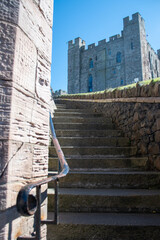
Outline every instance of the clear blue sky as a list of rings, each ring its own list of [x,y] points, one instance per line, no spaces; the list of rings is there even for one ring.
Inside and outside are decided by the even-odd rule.
[[[123,27],[123,17],[130,16],[134,13],[139,12],[144,19],[146,28],[147,39],[155,51],[160,48],[160,0],[54,0],[53,34],[53,44],[51,80],[51,85],[54,90],[67,90],[67,54],[68,46],[67,42],[77,37],[81,37],[86,43],[86,45],[93,43],[97,44],[99,40],[106,38],[108,40],[111,35],[120,34]]]

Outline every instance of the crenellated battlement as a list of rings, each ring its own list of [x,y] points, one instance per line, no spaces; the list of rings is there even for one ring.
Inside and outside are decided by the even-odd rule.
[[[109,41],[113,41],[120,38],[122,36],[119,34],[112,36],[109,38]]]
[[[92,49],[95,48],[95,43],[88,45],[88,49]]]
[[[68,41],[68,47],[69,49],[73,47],[80,47],[78,48],[83,47],[85,47],[85,41],[83,40],[79,37],[78,37],[74,39],[74,43],[73,40]]]
[[[106,39],[105,39],[98,41],[98,45],[101,45],[106,44]]]
[[[130,17],[128,16],[123,19],[123,26],[126,27],[130,25],[131,24],[136,23],[142,21],[140,22],[144,22],[144,20],[138,12],[134,14],[132,14],[132,19],[128,18]]]
[[[105,39],[98,41],[98,45],[97,45],[94,43],[93,43],[89,45],[88,44],[88,48],[85,50],[88,50],[93,49],[99,46],[105,45],[106,43],[106,39]]]
[[[89,44],[87,48],[86,49],[86,44],[84,40],[83,40],[79,37],[73,40],[70,40],[68,43],[68,49],[75,47],[79,46],[78,47],[82,49],[80,50],[90,50],[95,48],[106,44],[107,43],[112,42],[123,37],[123,31],[121,31],[121,35],[119,34],[117,34],[113,36],[109,37],[109,41],[108,41],[105,39],[99,40],[97,46],[95,43]]]

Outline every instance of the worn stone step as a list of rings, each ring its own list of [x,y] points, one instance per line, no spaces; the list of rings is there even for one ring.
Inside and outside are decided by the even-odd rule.
[[[122,137],[59,137],[58,139],[61,146],[118,146],[116,147],[129,146],[130,144],[130,142],[128,138]]]
[[[141,213],[136,214],[108,213],[60,213],[59,218],[60,223],[58,226],[52,225],[48,225],[48,233],[47,240],[83,240],[89,240],[87,239],[94,240],[158,240],[160,235],[160,214],[139,214]],[[53,218],[53,213],[49,213],[49,218]]]
[[[155,188],[159,189],[160,187],[160,172],[134,171],[123,171],[117,172],[119,171],[115,171],[97,172],[99,171],[91,172],[82,171],[76,172],[70,171],[68,175],[60,180],[60,186],[66,188],[116,188],[135,189],[146,189]],[[53,184],[52,181],[49,185],[49,187],[53,188]],[[52,174],[51,171],[50,174]]]
[[[92,114],[93,113],[100,113],[98,112],[94,112],[93,110],[89,109],[78,109],[74,108],[76,109],[68,108],[57,108],[56,110],[55,108],[55,113],[61,113],[65,112],[63,113],[67,112],[66,113],[70,112],[75,113],[75,112],[82,113],[88,113],[86,114],[90,113]]]
[[[56,133],[57,137],[105,137],[109,136],[111,137],[118,136],[116,137],[123,136],[122,132],[119,130],[111,129],[113,130],[107,129],[109,130],[103,129],[105,130],[96,130],[92,129],[92,130],[70,129],[63,129],[57,130],[56,128]]]
[[[114,125],[111,123],[70,123],[62,122],[60,123],[54,123],[54,126],[56,130],[60,129],[60,130],[64,129],[68,130],[69,129],[86,130],[99,130],[114,129]]]
[[[160,213],[160,190],[133,189],[88,189],[66,188],[59,188],[59,210],[63,212],[119,212],[124,213],[133,212],[142,212],[151,213],[153,212]],[[54,189],[48,189],[48,207],[49,211],[53,211],[54,207]]]
[[[119,156],[135,156],[137,151],[137,148],[135,147],[115,147],[109,146],[111,147],[101,146],[81,146],[83,147],[75,146],[62,146],[62,150],[65,156],[76,155],[104,155]],[[49,156],[52,157],[57,156],[56,151],[54,147],[50,146],[49,149]]]
[[[59,123],[84,123],[88,124],[93,123],[98,123],[105,124],[111,126],[113,125],[111,119],[108,119],[104,117],[97,117],[99,118],[91,117],[86,118],[82,117],[66,117],[62,116],[64,117],[55,117],[53,118],[53,122],[54,124]]]
[[[94,113],[90,112],[92,113],[84,112],[57,112],[57,111],[54,113],[54,117],[79,117],[88,118],[92,117],[97,118],[101,117],[104,115],[101,113]]]
[[[147,165],[148,158],[144,157],[133,157],[129,158],[117,157],[118,158],[111,157],[104,155],[97,157],[99,156],[92,156],[88,155],[90,156],[75,156],[73,157],[71,156],[67,158],[66,159],[70,167],[70,169],[79,168],[90,168],[91,171],[94,168],[104,168],[102,169],[109,168],[133,168],[131,169],[136,168],[145,169]],[[57,170],[58,166],[58,158],[56,157],[54,158],[49,158],[49,170]]]
[[[56,104],[57,109],[66,109],[66,104]]]

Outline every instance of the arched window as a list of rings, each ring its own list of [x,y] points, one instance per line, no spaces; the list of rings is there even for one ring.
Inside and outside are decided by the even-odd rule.
[[[93,62],[92,57],[89,61],[89,68],[93,68]]]
[[[89,75],[88,82],[88,92],[92,92],[93,91],[92,86],[93,78],[92,80],[92,75]]]
[[[116,62],[119,63],[121,63],[121,52],[117,52],[116,58]]]

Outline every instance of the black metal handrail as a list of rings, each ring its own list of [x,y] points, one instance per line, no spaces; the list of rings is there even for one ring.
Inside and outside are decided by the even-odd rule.
[[[34,236],[26,237],[28,236],[20,236],[16,239],[18,240],[22,239],[24,240],[33,239],[40,240],[41,238],[41,224],[57,224],[58,222],[58,180],[63,177],[67,175],[69,171],[69,167],[62,150],[57,139],[55,132],[54,126],[52,121],[51,112],[50,114],[50,126],[53,143],[57,153],[60,165],[61,170],[58,174],[48,178],[29,184],[24,187],[19,191],[17,199],[17,209],[20,214],[24,216],[30,216],[35,214],[35,231]],[[41,186],[55,180],[55,198],[54,215],[54,219],[52,220],[41,220]],[[35,187],[36,189],[36,196],[30,193]]]

